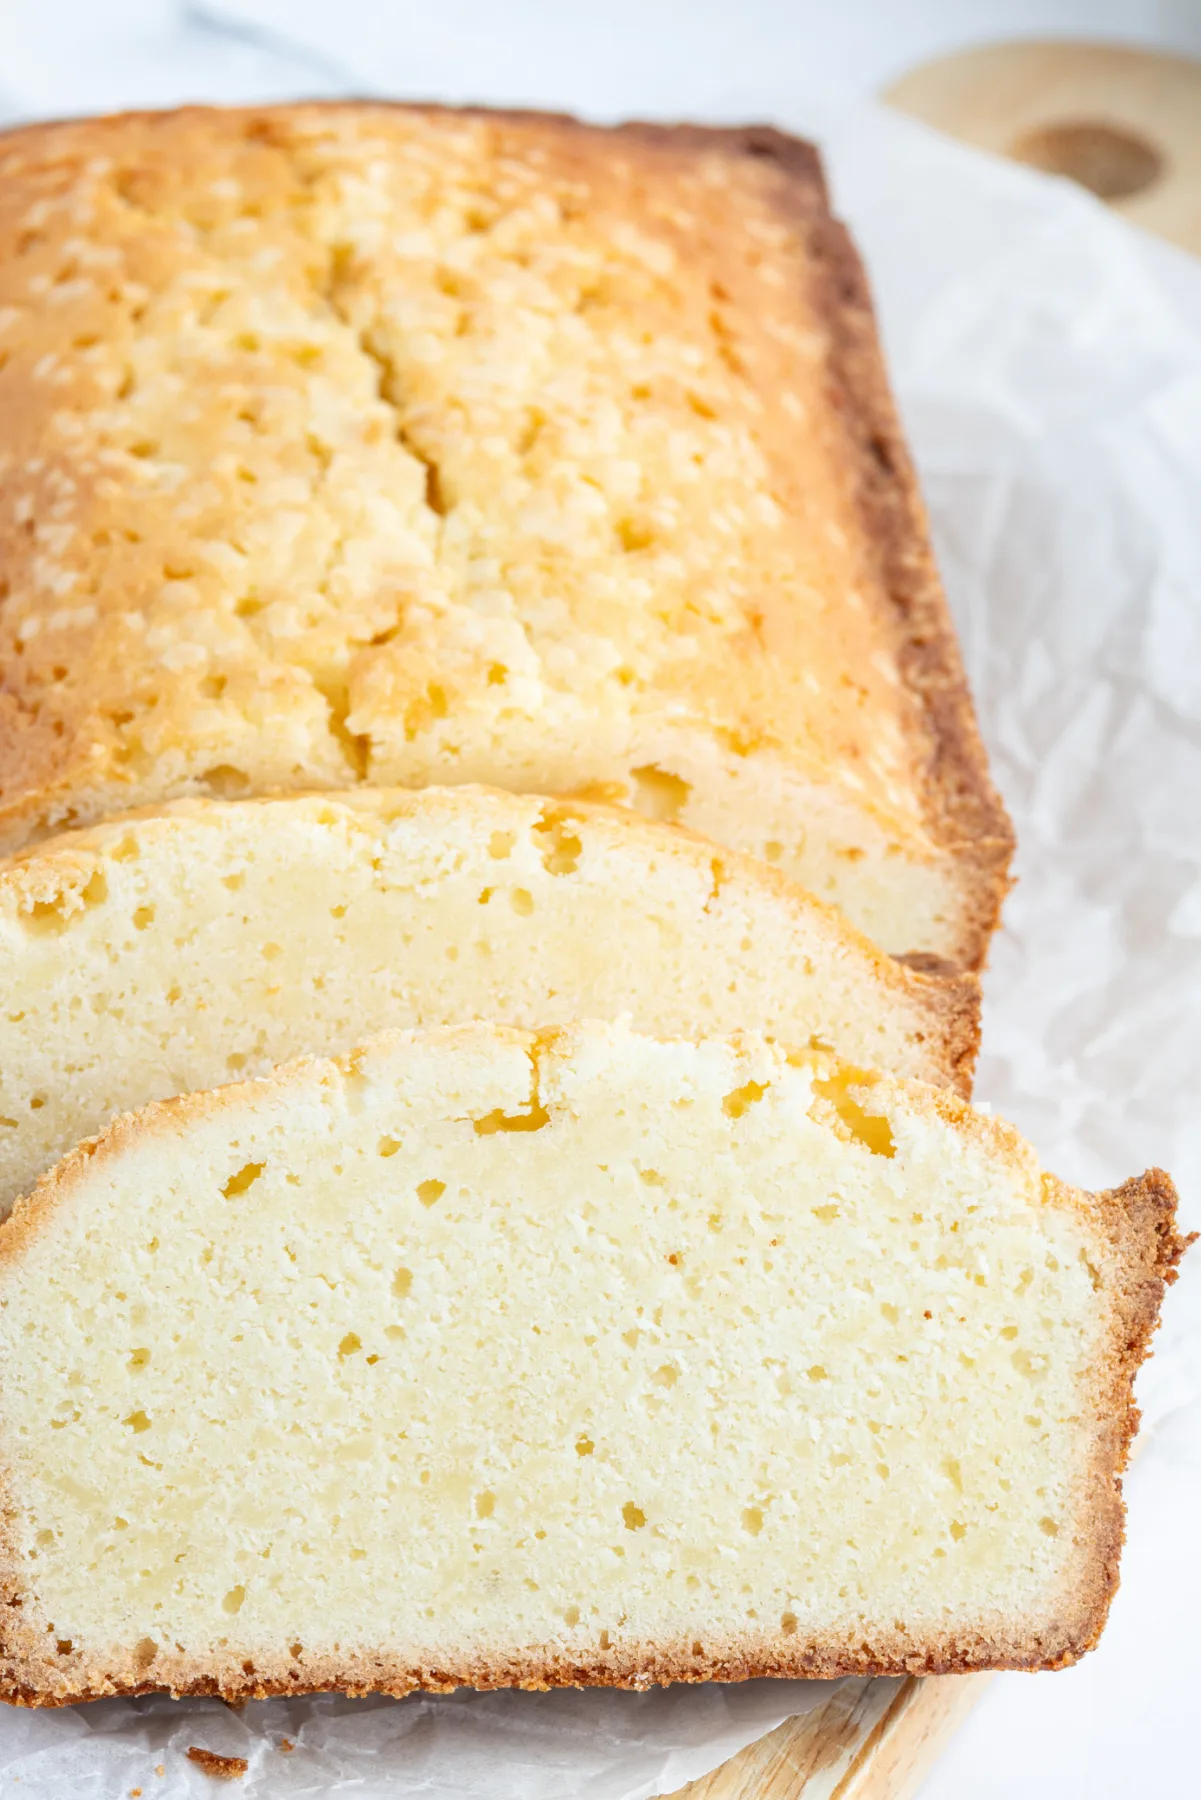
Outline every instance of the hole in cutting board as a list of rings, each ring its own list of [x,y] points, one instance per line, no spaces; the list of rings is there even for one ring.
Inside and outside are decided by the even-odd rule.
[[[1163,176],[1166,164],[1163,155],[1150,141],[1133,131],[1103,121],[1077,120],[1037,127],[1021,134],[1008,148],[1014,158],[1046,173],[1071,179],[1105,201],[1124,200],[1144,192]]]

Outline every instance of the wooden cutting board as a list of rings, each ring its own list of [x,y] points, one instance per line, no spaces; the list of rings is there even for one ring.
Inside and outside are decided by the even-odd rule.
[[[931,1678],[853,1678],[828,1683],[829,1697],[808,1713],[789,1720],[709,1774],[680,1789],[670,1800],[910,1800],[941,1750],[974,1703],[988,1675]]]
[[[1008,42],[969,49],[912,69],[884,91],[883,98],[899,109],[967,143],[1078,181],[1136,224],[1201,255],[1201,61],[1121,46],[1080,42]]]

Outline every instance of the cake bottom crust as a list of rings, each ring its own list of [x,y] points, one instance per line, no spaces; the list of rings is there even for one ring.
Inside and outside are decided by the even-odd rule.
[[[174,1697],[216,1697],[232,1702],[330,1692],[356,1697],[378,1694],[402,1697],[416,1691],[443,1693],[466,1687],[474,1690],[605,1687],[639,1691],[677,1683],[736,1682],[757,1679],[824,1679],[969,1673],[987,1670],[1048,1670],[1069,1666],[1094,1645],[1102,1629],[1110,1595],[1099,1606],[1032,1631],[982,1627],[923,1637],[900,1632],[795,1636],[775,1644],[743,1637],[707,1647],[695,1640],[679,1639],[632,1649],[575,1656],[550,1652],[403,1656],[385,1651],[266,1657],[260,1660],[171,1657],[156,1678],[123,1655],[105,1669],[99,1657],[75,1679],[69,1669],[56,1670],[53,1690],[45,1684],[45,1668],[26,1668],[27,1681],[16,1658],[4,1673],[0,1699],[22,1707],[57,1706],[103,1698],[167,1692]]]

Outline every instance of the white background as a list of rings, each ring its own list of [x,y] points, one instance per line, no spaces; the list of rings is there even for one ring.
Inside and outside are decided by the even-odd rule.
[[[1179,0],[1142,5],[1114,0],[771,3],[767,0],[506,0],[370,4],[368,0],[109,0],[109,5],[10,0],[0,13],[0,114],[7,118],[194,99],[370,92],[569,107],[595,115],[761,116],[827,136],[838,199],[860,236],[876,279],[889,348],[995,765],[1022,834],[1021,881],[992,965],[982,1083],[1065,1176],[1110,1182],[1155,1159],[1177,1172],[1193,1224],[1200,1224],[1201,1126],[1193,1118],[1201,1071],[1201,268],[1139,240],[1079,196],[844,105],[924,57],[990,36],[1091,35],[1201,52],[1201,5]],[[1076,1669],[1054,1677],[998,1677],[923,1792],[927,1800],[1113,1800],[1146,1793],[1173,1800],[1201,1790],[1192,1749],[1201,1613],[1201,1281],[1195,1268],[1179,1285],[1145,1400],[1157,1427],[1128,1484],[1133,1518],[1123,1586],[1102,1648]]]
[[[731,116],[795,109],[806,100],[866,95],[913,64],[961,45],[1003,37],[1082,36],[1152,45],[1201,56],[1201,4],[1196,0],[194,0],[5,0],[0,7],[0,106],[36,113],[172,103],[189,97],[263,97],[336,89],[567,107],[600,114],[689,111]]]

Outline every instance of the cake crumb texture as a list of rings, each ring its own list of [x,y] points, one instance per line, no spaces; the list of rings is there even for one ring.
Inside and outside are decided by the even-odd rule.
[[[187,1759],[201,1768],[206,1774],[215,1779],[226,1780],[241,1779],[248,1771],[249,1765],[247,1759],[235,1756],[225,1756],[201,1747],[191,1746],[186,1751]]]
[[[69,1155],[0,1228],[0,1465],[2,1480],[0,1683],[5,1699],[37,1705],[155,1689],[239,1698],[334,1687],[354,1692],[882,1673],[1063,1666],[1095,1643],[1116,1583],[1132,1382],[1180,1252],[1171,1182],[1157,1170],[1110,1193],[1087,1195],[1046,1176],[1013,1129],[941,1091],[758,1039],[655,1040],[610,1023],[537,1034],[479,1025],[379,1036],[342,1060],[300,1060],[268,1078],[150,1106]]]
[[[122,1111],[173,1094],[259,1074],[298,1054],[344,1051],[382,1027],[449,1024],[479,1017],[530,1027],[625,1015],[650,1032],[702,1036],[747,1026],[787,1040],[819,1043],[852,1061],[968,1090],[978,1038],[979,983],[974,975],[923,975],[882,955],[838,914],[768,867],[625,810],[467,788],[410,790],[364,789],[315,797],[233,802],[188,799],[46,841],[0,867],[0,1216],[53,1161]]]

